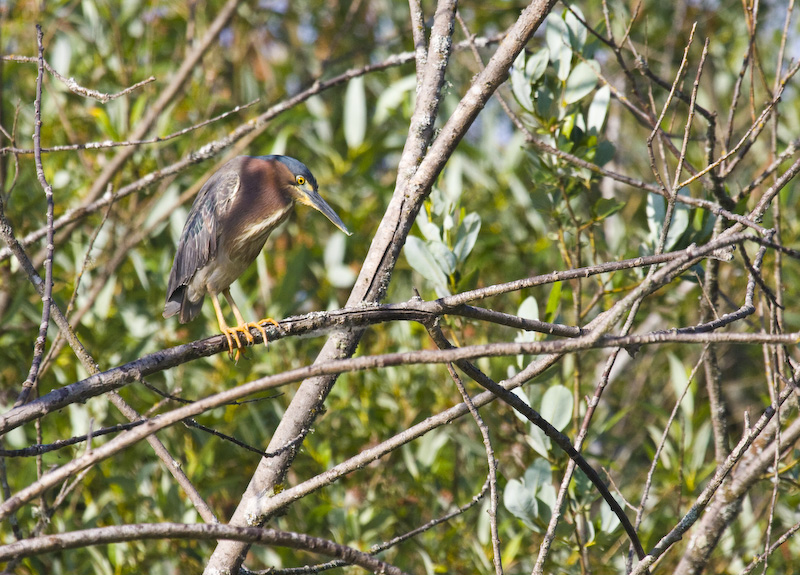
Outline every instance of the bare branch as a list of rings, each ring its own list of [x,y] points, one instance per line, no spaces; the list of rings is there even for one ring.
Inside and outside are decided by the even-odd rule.
[[[225,539],[275,545],[318,553],[344,559],[347,563],[360,566],[370,571],[395,575],[404,575],[403,571],[360,551],[328,540],[299,533],[253,527],[238,527],[220,524],[196,524],[159,523],[155,524],[138,524],[96,528],[24,540],[0,547],[0,560],[7,560],[11,558],[24,557],[57,551],[127,541],[140,541],[150,539],[181,539],[190,540]]]

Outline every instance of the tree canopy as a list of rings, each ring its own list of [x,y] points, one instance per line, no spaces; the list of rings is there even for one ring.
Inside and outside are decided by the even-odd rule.
[[[797,23],[793,2],[450,2],[311,2],[219,0],[181,3],[85,1],[0,3],[0,487],[0,558],[12,573],[130,573],[317,572],[327,569],[425,573],[701,573],[796,572],[799,527],[798,306],[798,158]],[[272,234],[258,259],[231,288],[246,319],[280,319],[238,362],[231,361],[210,304],[189,324],[161,317],[170,269],[187,213],[201,185],[227,160],[240,155],[286,154],[304,162],[353,235],[345,236],[315,211],[301,207]]]

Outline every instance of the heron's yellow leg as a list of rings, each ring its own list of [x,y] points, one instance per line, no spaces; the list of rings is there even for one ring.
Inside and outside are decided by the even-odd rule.
[[[239,339],[237,330],[229,327],[225,320],[216,294],[211,294],[213,304],[221,332],[226,336],[229,349],[229,356],[237,362],[241,354],[240,349],[243,347]],[[234,354],[234,338],[236,343],[235,348],[235,357]]]
[[[230,294],[230,289],[225,289],[223,293],[233,311],[239,326],[235,329],[243,333],[250,343],[253,343],[254,339],[250,331],[251,327],[256,328],[262,336],[263,343],[268,347],[268,338],[265,328],[258,322],[246,322],[243,317],[238,307]],[[274,322],[276,326],[278,324],[273,320],[269,320]]]

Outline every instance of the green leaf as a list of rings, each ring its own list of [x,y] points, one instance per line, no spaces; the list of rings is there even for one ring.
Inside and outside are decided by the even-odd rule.
[[[572,55],[572,51],[570,47],[570,41],[569,32],[563,19],[559,16],[552,13],[547,16],[545,32],[545,38],[550,54],[550,59],[557,67],[557,77],[563,82],[569,77]]]
[[[70,73],[70,68],[72,53],[72,43],[70,39],[67,35],[58,33],[52,43],[52,47],[48,52],[48,58],[49,62],[53,68],[65,77],[69,77]],[[54,86],[63,86],[62,82],[54,82]]]
[[[518,316],[527,319],[539,320],[538,304],[535,298],[529,295],[520,305],[517,312]]]
[[[661,196],[654,194],[649,194],[646,207],[646,214],[650,233],[649,238],[652,245],[656,245],[660,236],[662,225],[663,227],[666,214],[666,199]],[[672,217],[664,248],[669,249],[678,241],[689,225],[689,215],[688,211],[684,206],[676,205]],[[685,189],[678,192],[684,193]]]
[[[595,151],[594,160],[595,165],[602,166],[613,159],[616,150],[614,145],[608,141],[602,141],[597,146]]]
[[[549,523],[552,514],[552,510],[555,508],[557,499],[557,493],[552,483],[546,483],[541,485],[537,493],[537,498],[539,510],[539,518],[545,523]]]
[[[519,306],[517,313],[519,317],[526,319],[539,320],[539,314],[538,303],[534,297],[528,296]],[[515,338],[514,342],[533,342],[538,340],[540,335],[535,332],[526,330],[519,330]],[[523,364],[523,357],[521,354],[518,358],[518,364],[521,368]]]
[[[372,121],[374,125],[379,125],[388,119],[392,112],[405,100],[410,92],[413,96],[416,85],[416,76],[411,74],[393,83],[380,94],[376,103],[374,115]]]
[[[692,471],[699,471],[702,467],[705,461],[705,456],[711,441],[711,426],[709,421],[705,421],[698,429],[692,442],[691,450],[692,454],[689,465]]]
[[[604,85],[597,90],[587,113],[587,127],[590,132],[593,128],[599,134],[602,130],[603,125],[607,114],[610,100],[610,89],[608,85]]]
[[[683,364],[674,354],[668,352],[667,356],[670,369],[670,382],[676,395],[676,399],[683,395],[680,406],[685,416],[690,417],[694,412],[694,396],[691,387],[687,388],[690,384],[686,367]]]
[[[354,149],[360,147],[364,140],[367,122],[366,96],[365,92],[363,75],[351,80],[348,84],[345,96],[344,121],[344,130],[345,140],[349,149]]]
[[[524,482],[516,479],[512,479],[507,482],[506,487],[503,493],[503,502],[506,509],[519,519],[527,526],[532,529],[536,528],[534,521],[538,514],[538,506],[535,494]]]
[[[426,244],[420,239],[414,236],[409,236],[404,247],[404,253],[410,266],[427,280],[431,282],[436,286],[447,286],[447,278]]]
[[[533,111],[533,103],[531,97],[531,81],[526,72],[525,59],[525,53],[523,49],[516,58],[512,68],[511,75],[512,91],[519,104],[527,111]]]
[[[120,138],[118,133],[114,127],[106,110],[97,106],[95,106],[90,109],[90,113],[96,120],[98,129],[104,133],[108,137],[113,140],[119,140]]]
[[[417,461],[425,467],[430,467],[434,462],[438,453],[444,445],[448,442],[449,438],[448,434],[443,431],[438,431],[434,430],[426,434],[419,440],[419,444],[416,455]]]
[[[445,275],[449,277],[451,275],[455,272],[456,264],[456,259],[454,255],[444,243],[435,241],[429,241],[427,244],[428,249],[434,258],[435,262]]]
[[[594,90],[598,82],[598,78],[597,73],[600,69],[599,64],[593,60],[580,62],[573,68],[567,80],[564,95],[564,101],[567,105],[579,101]]]
[[[530,400],[522,387],[517,387],[510,391],[520,398],[527,406],[531,406]],[[519,420],[525,423],[528,423],[529,419],[515,409],[513,412]]]
[[[133,249],[128,252],[129,260],[132,264],[139,280],[146,292],[150,286],[147,271],[147,265],[144,258],[138,249]]]
[[[428,214],[426,210],[420,210],[420,211],[415,221],[426,240],[435,241],[441,241],[441,232],[439,227],[428,218]]]
[[[625,203],[616,200],[612,198],[599,198],[593,206],[593,210],[595,221],[600,221],[616,213],[625,207]]]
[[[552,322],[554,321],[560,304],[560,300],[563,284],[562,282],[555,282],[550,291],[545,311],[545,321]]]
[[[478,213],[473,212],[466,215],[459,226],[456,237],[456,243],[453,252],[458,262],[463,263],[471,252],[477,240],[481,227],[481,219]]]
[[[536,111],[542,118],[550,118],[553,114],[552,109],[553,103],[557,97],[555,95],[548,86],[541,86],[536,92],[535,96],[536,102]]]
[[[350,287],[354,284],[356,277],[355,272],[348,266],[344,264],[345,251],[346,247],[346,236],[343,234],[333,233],[326,242],[323,259],[325,266],[326,276],[331,285],[337,288],[346,288]]]
[[[552,483],[552,472],[550,464],[546,459],[537,458],[528,468],[524,475],[524,482],[534,493],[538,493],[541,486]]]
[[[570,45],[575,52],[579,53],[582,51],[586,41],[587,35],[587,29],[573,13],[572,11],[568,10],[564,17],[565,24],[568,30]],[[573,5],[572,8],[585,22],[585,18],[580,9]]]
[[[106,319],[109,317],[114,298],[114,294],[116,289],[116,276],[112,275],[108,280],[100,291],[95,301],[95,304],[92,310],[97,319],[101,321]]]
[[[401,451],[406,471],[408,471],[412,478],[419,481],[420,473],[412,448],[410,444],[406,444],[402,446]]]
[[[541,415],[559,431],[563,430],[570,422],[572,418],[573,404],[573,399],[572,392],[564,386],[560,385],[554,385],[547,390],[542,398]]]
[[[530,427],[525,438],[527,443],[538,453],[545,458],[549,457],[549,452],[552,445],[549,437],[547,437],[541,429],[530,423]]]
[[[536,83],[545,73],[550,57],[550,52],[547,47],[543,47],[529,58],[525,66],[526,75],[530,83]]]
[[[515,561],[520,552],[523,542],[527,542],[527,538],[525,533],[519,533],[509,539],[504,539],[503,542],[504,543],[501,556],[502,564],[507,565]]]
[[[449,203],[448,212],[451,205],[455,205],[459,200],[461,196],[463,188],[463,158],[461,154],[453,154],[445,169],[444,178],[445,182],[444,191]]]
[[[576,469],[570,487],[570,491],[573,495],[579,504],[586,505],[591,503],[596,498],[595,487],[586,474],[580,469]]]
[[[608,534],[613,533],[620,525],[619,519],[610,506],[607,503],[600,506],[600,523],[599,528],[601,532]],[[612,496],[624,509],[624,501],[616,494],[612,494]]]
[[[577,113],[572,113],[563,118],[561,125],[561,134],[567,138],[571,138],[573,129],[575,124]]]

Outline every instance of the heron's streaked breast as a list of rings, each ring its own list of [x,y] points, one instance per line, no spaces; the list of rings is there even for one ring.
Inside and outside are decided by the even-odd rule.
[[[231,243],[233,252],[232,257],[238,258],[241,251],[247,251],[247,247],[258,245],[254,258],[260,251],[270,232],[287,218],[292,208],[292,204],[288,203],[281,206],[279,210],[273,212],[265,218],[253,222],[249,222],[235,237]]]

